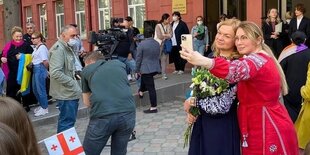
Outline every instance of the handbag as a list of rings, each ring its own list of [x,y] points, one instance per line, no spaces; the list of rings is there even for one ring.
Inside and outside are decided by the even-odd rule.
[[[167,39],[163,41],[163,51],[166,55],[167,54],[171,53],[172,49],[172,40],[171,39]],[[166,32],[166,31],[163,25],[161,24],[162,27],[164,31],[165,34]]]
[[[170,39],[166,39],[165,41],[164,39],[163,46],[163,50],[165,54],[167,54],[171,53],[172,49],[172,40]]]
[[[30,72],[34,71],[33,70],[33,63],[32,62],[30,63],[27,65],[26,64],[26,69]]]

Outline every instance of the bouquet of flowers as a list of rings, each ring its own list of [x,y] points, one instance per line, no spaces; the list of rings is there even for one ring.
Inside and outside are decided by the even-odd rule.
[[[191,90],[192,88],[191,96],[190,100],[192,104],[189,110],[189,113],[196,117],[201,114],[198,106],[197,104],[197,100],[211,96],[219,95],[229,87],[229,83],[223,79],[216,77],[210,73],[208,69],[202,68],[195,68],[197,69],[192,69],[192,74],[193,78],[192,79],[192,83],[190,86]],[[188,144],[191,136],[193,124],[189,124],[184,134],[184,146],[185,148]]]

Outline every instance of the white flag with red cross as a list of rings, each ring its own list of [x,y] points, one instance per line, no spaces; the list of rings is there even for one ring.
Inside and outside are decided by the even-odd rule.
[[[67,130],[52,136],[43,140],[49,153],[49,155],[85,155],[84,151],[78,136],[76,131],[74,127]]]

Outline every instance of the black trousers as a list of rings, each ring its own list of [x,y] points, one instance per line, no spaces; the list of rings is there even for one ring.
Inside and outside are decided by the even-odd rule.
[[[178,52],[182,49],[181,48],[180,46],[174,46],[173,45],[172,50],[170,55],[172,62],[174,62],[176,72],[177,71],[184,71],[186,63],[188,62],[180,57],[180,52]]]
[[[9,77],[7,81],[6,96],[14,98],[16,100],[21,103],[24,107],[29,108],[29,106],[33,104],[37,104],[37,100],[34,94],[33,95],[32,87],[30,87],[30,92],[30,93],[24,96],[23,96],[19,93],[18,93],[21,87],[17,82],[16,80],[17,76],[17,74],[11,73],[13,74],[9,74]],[[32,81],[30,79],[30,86]]]
[[[141,92],[148,91],[149,93],[149,97],[151,105],[151,107],[157,107],[157,99],[154,80],[154,75],[158,74],[156,73],[151,73],[149,74],[142,74],[141,77],[141,83],[139,91],[143,91]]]

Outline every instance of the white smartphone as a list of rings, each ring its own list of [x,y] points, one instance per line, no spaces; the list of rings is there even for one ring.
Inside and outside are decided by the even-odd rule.
[[[182,46],[186,47],[188,49],[193,50],[193,39],[192,34],[182,34],[181,37],[181,42]]]

